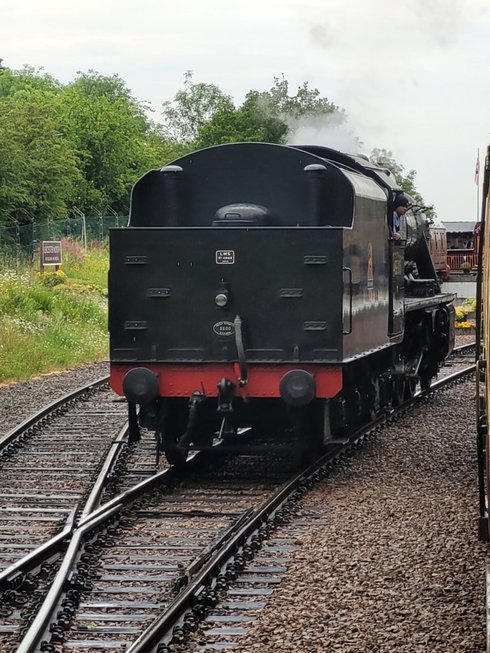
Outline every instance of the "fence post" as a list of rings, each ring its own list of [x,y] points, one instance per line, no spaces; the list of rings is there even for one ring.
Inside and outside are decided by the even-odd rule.
[[[85,252],[87,249],[87,238],[86,223],[86,219],[85,215],[78,207],[74,206],[73,205],[73,209],[76,214],[81,218],[82,222],[82,244]]]

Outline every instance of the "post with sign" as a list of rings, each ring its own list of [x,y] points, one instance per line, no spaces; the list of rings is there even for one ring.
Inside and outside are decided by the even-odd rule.
[[[61,241],[42,241],[41,246],[41,273],[45,266],[55,266],[56,271],[62,263],[62,248]]]

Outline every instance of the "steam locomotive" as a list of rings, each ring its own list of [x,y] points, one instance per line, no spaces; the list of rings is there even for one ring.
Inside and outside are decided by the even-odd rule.
[[[442,292],[428,244],[429,223],[422,209],[414,207],[405,214],[398,239],[392,238],[391,225],[395,197],[401,192],[392,174],[362,158],[319,146],[282,146],[260,143],[239,143],[211,147],[189,154],[158,170],[149,171],[133,186],[129,227],[110,232],[109,312],[111,387],[128,401],[131,440],[138,440],[140,425],[155,430],[158,447],[172,464],[184,461],[190,448],[207,448],[216,436],[233,439],[242,427],[282,431],[291,426],[305,451],[318,451],[350,426],[412,396],[418,384],[426,389],[454,345],[454,295]]]

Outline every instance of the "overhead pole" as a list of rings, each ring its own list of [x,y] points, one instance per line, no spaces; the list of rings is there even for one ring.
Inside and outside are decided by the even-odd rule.
[[[477,157],[475,171],[475,182],[477,187],[476,216],[476,222],[478,223],[480,220],[480,162],[479,147],[477,150]]]

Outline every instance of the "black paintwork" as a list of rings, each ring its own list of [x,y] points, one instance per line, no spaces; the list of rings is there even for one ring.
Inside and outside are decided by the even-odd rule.
[[[149,171],[133,188],[129,229],[111,230],[110,309],[111,360],[115,362],[213,362],[238,360],[233,321],[240,316],[248,362],[329,362],[346,361],[389,346],[395,336],[402,338],[404,322],[403,281],[403,248],[395,249],[389,238],[388,222],[392,212],[391,200],[398,187],[388,175],[361,159],[320,147],[303,148],[249,143],[212,147],[183,157],[160,171]],[[216,307],[216,294],[223,293],[230,299],[227,308]]]
[[[277,145],[247,143],[226,145],[208,148],[181,158],[169,167],[149,172],[138,181],[133,190],[129,227],[211,226],[221,208],[229,205],[250,204],[266,207],[268,215],[266,220],[261,220],[256,226],[305,226],[335,225],[350,226],[352,221],[354,196],[345,177],[338,166],[296,149]],[[324,171],[313,170],[304,172],[306,166],[323,165]],[[321,191],[315,194],[315,182],[319,178]],[[175,169],[181,167],[182,173]]]
[[[248,361],[253,362],[300,361],[333,361],[338,359],[341,348],[341,231],[333,230],[197,229],[190,238],[187,229],[115,230],[111,235],[110,310],[111,360],[170,361],[235,361],[237,357],[233,323],[237,315],[241,317]],[[228,293],[229,303],[225,308],[216,307],[215,298],[220,290]],[[130,253],[144,254],[146,262],[142,264],[128,264],[125,257]],[[217,263],[217,252],[232,255],[234,261]],[[125,288],[131,288],[131,301],[127,296]]]

